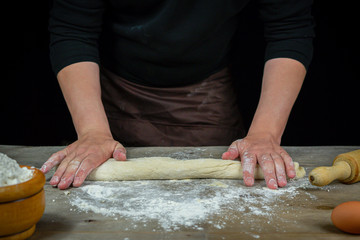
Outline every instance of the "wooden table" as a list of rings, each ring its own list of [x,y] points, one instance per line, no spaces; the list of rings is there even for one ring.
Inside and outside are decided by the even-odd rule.
[[[332,209],[339,204],[347,201],[360,200],[360,183],[347,185],[335,182],[326,188],[308,187],[297,189],[298,194],[291,199],[283,198],[281,203],[272,212],[272,217],[268,218],[239,211],[221,217],[222,227],[218,227],[213,224],[220,216],[211,216],[205,221],[198,223],[196,228],[183,227],[173,230],[162,230],[157,225],[156,221],[152,221],[148,224],[140,223],[134,226],[134,222],[129,222],[126,218],[118,217],[108,217],[98,213],[76,211],[70,203],[70,196],[78,192],[80,188],[72,188],[65,192],[52,187],[48,182],[54,172],[46,174],[47,182],[45,186],[46,198],[46,209],[43,216],[37,225],[37,229],[31,239],[94,239],[98,240],[113,239],[131,240],[136,239],[246,239],[354,239],[360,239],[359,235],[345,234],[333,226],[330,219]],[[292,157],[304,167],[308,174],[315,166],[330,165],[335,156],[341,153],[359,149],[360,147],[340,146],[330,146],[328,147],[285,147]],[[150,147],[148,148],[128,148],[128,158],[151,156],[171,156],[177,158],[192,158],[205,157],[220,158],[221,154],[227,147],[186,147],[182,148],[174,147],[165,148],[161,147]],[[17,160],[19,164],[34,166],[38,168],[54,152],[63,148],[61,147],[42,147],[8,146],[1,145],[0,151]],[[243,185],[242,181],[226,180],[225,182],[230,187]],[[206,181],[215,181],[210,179],[208,180],[199,180],[202,185]],[[264,186],[263,182],[257,181],[258,189],[260,184]],[[238,220],[234,222],[235,215]]]

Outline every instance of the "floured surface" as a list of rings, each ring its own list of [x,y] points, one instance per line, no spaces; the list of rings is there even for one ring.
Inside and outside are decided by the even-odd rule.
[[[240,161],[234,160],[226,160],[210,158],[186,159],[177,159],[169,157],[146,157],[144,158],[135,158],[124,161],[117,161],[114,159],[110,159],[94,170],[87,178],[87,180],[113,181],[118,180],[144,180],[167,179],[190,179],[203,178],[226,179],[242,179],[243,170]],[[295,161],[296,178],[301,178],[305,176],[305,172],[304,168],[299,166],[299,164]],[[264,176],[260,167],[257,164],[254,174],[255,179],[264,179]]]
[[[205,227],[220,229],[226,229],[229,222],[239,225],[252,223],[254,230],[259,231],[257,223],[265,223],[274,228],[280,228],[287,222],[286,217],[278,215],[279,209],[287,215],[292,211],[290,203],[300,197],[304,202],[316,200],[316,196],[304,190],[314,188],[306,179],[294,180],[290,182],[286,188],[275,190],[268,189],[263,182],[256,182],[255,186],[250,188],[243,186],[243,181],[231,180],[207,180],[132,181],[112,182],[88,182],[82,187],[71,192],[69,202],[74,206],[76,211],[100,214],[118,220],[131,223],[125,230],[133,231],[151,224],[153,231],[161,230],[170,231],[185,229],[201,230]],[[293,212],[294,216],[299,213]]]
[[[36,226],[37,230],[31,239],[54,240],[88,240],[111,239],[132,240],[136,239],[149,240],[169,239],[206,240],[220,239],[225,240],[252,239],[277,240],[329,239],[334,240],[357,239],[358,236],[343,233],[332,224],[330,216],[333,208],[346,201],[358,201],[360,193],[360,184],[342,184],[336,181],[329,186],[323,187],[317,187],[310,185],[306,177],[289,183],[288,187],[277,191],[287,190],[273,200],[271,199],[262,203],[262,189],[266,186],[263,180],[256,181],[253,188],[244,187],[243,180],[214,180],[210,179],[173,181],[144,181],[126,182],[122,189],[125,194],[116,193],[108,199],[97,200],[87,194],[84,188],[71,188],[65,191],[54,188],[47,182],[44,187],[46,195],[46,208],[43,216]],[[162,202],[162,206],[168,204],[168,208],[163,210],[157,209],[160,213],[156,219],[144,215],[157,205],[155,201],[147,202],[138,201],[137,197],[148,196],[152,193],[171,194],[176,193],[174,188],[180,188],[177,193],[185,194],[184,198],[192,202],[196,199],[201,199],[210,202],[215,190],[223,189],[224,201],[219,208],[204,210],[186,219],[195,225],[184,224],[182,220],[171,214],[173,202],[179,201],[179,207],[185,200],[170,197],[150,196],[155,200],[168,199],[168,203]],[[163,147],[127,148],[127,158],[133,158],[159,156],[169,156],[179,159],[210,158],[219,158],[228,146],[216,147]],[[360,149],[360,146],[331,146],[327,147],[285,147],[285,150],[309,172],[317,166],[331,165],[334,157],[342,153]],[[50,147],[0,146],[0,151],[17,160],[19,164],[34,166],[40,168],[51,154],[64,148],[64,146]],[[108,216],[103,213],[96,213],[89,209],[85,212],[85,207],[76,207],[78,199],[82,199],[96,208],[103,207],[109,211],[128,208],[135,211],[118,213]],[[92,185],[108,187],[114,187],[121,186],[125,182],[93,182],[87,181],[84,186]],[[195,190],[199,188],[208,188],[208,192],[199,190],[196,196],[189,196],[184,190],[191,188]],[[146,184],[134,187],[141,182],[153,182],[157,190],[147,192]],[[226,189],[232,189],[238,191],[237,195],[226,194]],[[45,175],[48,182],[54,172]],[[190,188],[181,187],[180,182],[186,185]],[[206,219],[198,217],[208,215]],[[143,208],[143,213],[136,211]],[[158,185],[167,182],[163,187]],[[171,222],[166,224],[166,218]],[[245,210],[241,210],[241,204]]]

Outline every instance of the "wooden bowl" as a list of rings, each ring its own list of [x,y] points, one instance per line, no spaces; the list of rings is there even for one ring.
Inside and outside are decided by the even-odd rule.
[[[43,187],[45,183],[45,175],[39,170],[28,166],[20,165],[20,167],[26,167],[34,170],[33,176],[30,180],[18,184],[0,187],[0,240],[4,240],[17,239],[17,240],[29,238],[34,233],[36,224],[42,216],[45,209],[45,196]]]

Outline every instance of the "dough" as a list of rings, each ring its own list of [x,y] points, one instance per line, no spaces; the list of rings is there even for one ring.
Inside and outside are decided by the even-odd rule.
[[[240,161],[226,160],[209,158],[197,159],[181,160],[168,157],[149,157],[145,158],[135,158],[124,161],[118,161],[114,159],[110,159],[94,170],[87,178],[87,180],[102,181],[131,180],[182,179],[203,178],[226,179],[242,179],[242,169]],[[298,162],[294,162],[296,170],[296,178],[301,178],[305,176],[305,172],[304,168],[299,166]],[[255,172],[255,179],[264,179],[264,177],[261,169],[257,165]]]

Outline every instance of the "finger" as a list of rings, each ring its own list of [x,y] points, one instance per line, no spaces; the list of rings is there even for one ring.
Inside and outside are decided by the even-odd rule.
[[[78,170],[75,175],[74,182],[73,180],[73,185],[74,187],[78,187],[82,185],[86,178],[98,165],[93,164],[96,162],[96,158],[92,156],[88,156],[84,161],[82,161],[80,166],[79,166]]]
[[[278,187],[277,180],[276,182],[275,168],[273,160],[270,155],[271,154],[262,154],[258,159],[259,164],[263,171],[264,177],[268,188],[273,189],[277,189]]]
[[[256,156],[253,154],[249,153],[245,151],[243,155],[242,154],[241,159],[243,170],[243,176],[244,182],[246,186],[252,186],[254,183],[254,175],[256,164]]]
[[[275,165],[275,169],[278,185],[280,187],[282,187],[286,186],[287,182],[286,178],[284,162],[283,159],[280,155],[276,153],[272,153],[271,156],[273,160]]]
[[[240,153],[239,149],[242,149],[241,143],[242,141],[241,139],[233,142],[229,147],[227,151],[222,154],[222,159],[227,160],[234,160],[239,157]]]
[[[54,174],[49,183],[53,186],[57,186],[59,183],[66,169],[69,162],[73,159],[72,155],[68,155],[70,156],[65,157],[56,170]]]
[[[280,153],[281,156],[284,161],[286,170],[286,172],[289,178],[293,178],[296,177],[296,172],[293,160],[287,152],[284,151]]]
[[[59,165],[63,160],[66,156],[66,149],[59,151],[51,155],[51,156],[43,165],[40,169],[43,173],[47,173],[48,172],[55,166]]]
[[[227,151],[222,154],[222,159],[227,160],[235,160],[239,155],[237,148],[235,144],[232,144],[228,149]]]
[[[70,186],[74,179],[76,172],[77,172],[80,165],[83,160],[83,158],[79,156],[71,160],[68,164],[57,186],[60,190],[66,189]]]
[[[125,161],[126,159],[126,150],[123,146],[122,144],[118,143],[117,144],[115,147],[115,149],[113,153],[113,158],[114,158],[119,161]]]

